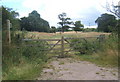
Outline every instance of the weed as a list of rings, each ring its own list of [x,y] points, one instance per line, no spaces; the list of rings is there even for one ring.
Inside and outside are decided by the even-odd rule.
[[[66,64],[64,62],[60,62],[59,65],[61,65]]]
[[[99,74],[99,72],[96,72],[96,74]]]
[[[33,79],[38,76],[41,71],[44,65],[48,58],[45,53],[44,51],[40,51],[40,49],[42,49],[49,48],[42,42],[34,42],[36,41],[31,42],[27,42],[21,43],[22,42],[18,39],[21,42],[17,43],[15,42],[19,42],[14,38],[15,41],[9,45],[3,44],[3,52],[2,61],[3,59],[2,63],[3,67],[2,65],[3,71],[3,80],[26,80]],[[35,45],[39,45],[39,47],[26,46],[24,45],[29,45],[31,44]]]
[[[86,53],[90,51],[85,49],[82,51],[86,52],[85,51],[87,52],[83,55],[77,52],[75,53],[79,54],[79,55],[75,57],[81,59],[79,60],[89,61],[94,63],[100,66],[111,67],[117,67],[118,65],[118,37],[116,37],[116,35],[111,36],[111,34],[104,42],[99,45],[96,44],[94,48],[98,50],[96,52],[88,53],[92,55],[89,55]],[[84,45],[82,44],[78,45],[75,45],[79,48],[77,49],[78,51],[81,47],[79,46],[83,46],[84,48]],[[89,45],[88,48],[90,48]],[[98,48],[99,47],[101,48]]]

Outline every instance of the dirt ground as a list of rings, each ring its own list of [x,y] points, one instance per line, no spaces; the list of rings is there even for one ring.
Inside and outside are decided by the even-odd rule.
[[[51,62],[49,63],[47,67],[44,68],[41,75],[38,79],[39,80],[118,80],[118,69],[116,68],[106,68],[98,66],[89,62],[84,61],[80,61],[70,58],[63,58],[59,59],[55,59]]]

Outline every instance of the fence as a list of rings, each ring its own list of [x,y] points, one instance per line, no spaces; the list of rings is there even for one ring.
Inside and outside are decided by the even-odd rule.
[[[42,51],[46,51],[46,53],[51,53],[52,50],[54,51],[54,50],[60,50],[60,52],[58,52],[60,54],[61,57],[64,57],[66,53],[67,54],[68,52],[72,51],[72,49],[73,47],[66,47],[65,45],[68,44],[68,45],[71,45],[71,42],[69,40],[73,40],[73,39],[82,39],[87,42],[87,40],[85,40],[90,38],[96,38],[99,41],[100,44],[102,41],[104,41],[105,38],[105,35],[103,34],[95,37],[85,37],[85,38],[65,38],[62,36],[61,39],[22,39],[22,41],[44,41],[47,42],[47,45],[49,45],[50,47],[49,49],[44,49]],[[26,45],[26,46],[39,46],[39,45],[33,45],[31,44],[31,45]],[[60,45],[60,48],[55,48],[55,46]],[[75,45],[76,43],[81,43],[79,41],[74,43]],[[69,48],[66,52],[65,49]],[[52,43],[54,40],[56,43]],[[52,43],[52,44],[51,43]],[[59,44],[60,43],[60,44]]]
[[[21,41],[43,41],[48,42],[47,44],[51,47],[48,49],[44,49],[40,51],[46,51],[46,53],[50,53],[50,51],[55,50],[60,50],[60,52],[57,52],[61,54],[61,56],[65,56],[63,55],[66,54],[71,51],[72,51],[72,48],[74,47],[68,47],[70,49],[66,51],[65,50],[67,47],[65,46],[66,44],[71,45],[71,42],[68,40],[78,39],[82,39],[87,42],[86,38],[94,38],[98,39],[98,40],[100,44],[103,40],[104,42],[105,36],[104,34],[94,37],[90,37],[80,38],[64,38],[62,35],[61,39],[24,39]],[[11,41],[10,30],[11,26],[9,25],[11,25],[10,20],[7,20],[7,35],[6,40],[10,45]],[[61,47],[57,49],[54,47],[58,45],[62,46]],[[50,44],[52,43],[49,44],[49,41],[54,42],[52,41],[56,41],[56,43]],[[32,46],[30,47],[34,46],[38,46],[40,45],[36,45],[30,44],[32,45],[25,45],[28,46]],[[79,43],[79,41],[75,43],[73,44]],[[62,44],[59,44],[60,43]]]

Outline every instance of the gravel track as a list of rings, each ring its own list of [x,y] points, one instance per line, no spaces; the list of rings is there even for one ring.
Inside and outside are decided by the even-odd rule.
[[[49,63],[48,66],[49,67],[44,68],[42,73],[40,77],[39,76],[38,80],[118,80],[118,69],[116,68],[106,68],[98,66],[96,66],[96,65],[89,62],[84,61],[80,61],[70,58],[62,58],[60,59],[56,59]]]

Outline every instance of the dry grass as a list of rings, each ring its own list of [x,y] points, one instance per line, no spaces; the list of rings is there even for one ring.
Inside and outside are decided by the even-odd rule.
[[[44,39],[57,38],[61,38],[61,36],[68,37],[86,37],[99,36],[101,34],[109,35],[110,33],[94,32],[80,32],[76,33],[75,31],[68,31],[70,32],[59,33],[61,32],[52,33],[38,32],[28,32],[26,36],[26,38],[30,38],[39,39]]]

